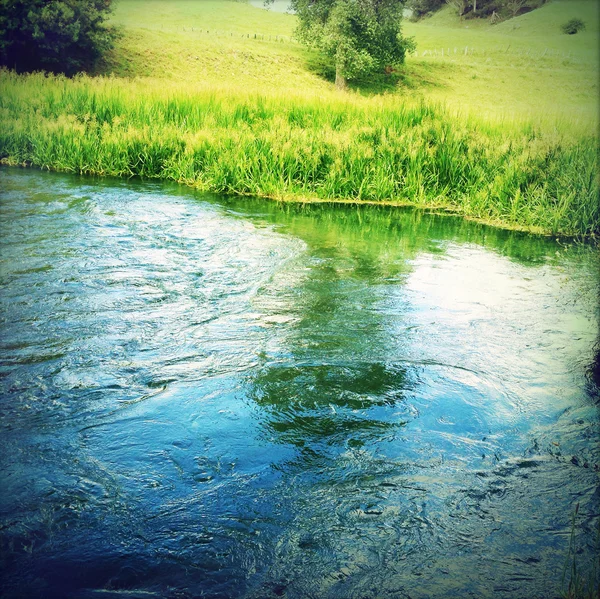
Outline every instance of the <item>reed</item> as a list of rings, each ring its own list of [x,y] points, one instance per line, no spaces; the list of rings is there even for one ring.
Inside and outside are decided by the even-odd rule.
[[[600,572],[598,568],[600,564],[600,522],[598,522],[598,528],[595,543],[596,554],[590,567],[582,571],[581,564],[578,559],[576,544],[576,535],[578,528],[578,524],[577,520],[580,504],[577,502],[571,518],[571,527],[567,558],[564,565],[561,583],[562,590],[561,594],[564,599],[597,599],[600,595],[600,582],[599,578]]]
[[[571,136],[566,127],[562,132],[515,121],[484,122],[471,116],[457,114],[436,105],[389,96],[367,98],[357,95],[294,93],[244,93],[232,88],[202,88],[156,80],[134,80],[81,76],[73,79],[35,74],[20,76],[6,70],[0,73],[0,157],[5,164],[25,164],[66,172],[165,179],[181,182],[202,190],[297,200],[338,200],[388,202],[454,212],[505,226],[563,235],[599,235],[600,211],[596,138],[594,134]]]

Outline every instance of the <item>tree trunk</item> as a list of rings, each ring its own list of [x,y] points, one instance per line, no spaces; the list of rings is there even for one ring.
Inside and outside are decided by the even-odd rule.
[[[335,85],[338,90],[345,90],[347,86],[346,78],[341,74],[341,65],[337,64],[336,67],[336,72]]]

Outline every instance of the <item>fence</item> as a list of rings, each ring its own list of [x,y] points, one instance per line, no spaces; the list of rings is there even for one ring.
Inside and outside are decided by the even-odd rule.
[[[529,56],[533,58],[547,57],[560,58],[568,60],[572,58],[572,52],[567,53],[547,48],[540,50],[517,48],[512,48],[510,43],[506,47],[502,46],[484,49],[469,46],[459,47],[446,47],[422,50],[418,48],[410,55],[417,57],[435,56],[439,57],[462,56],[483,56],[501,53],[517,56]],[[243,39],[296,44],[300,43],[294,37],[282,35],[257,33],[244,33],[221,30],[209,30],[191,26],[189,27],[182,26],[169,31],[192,33],[200,35],[212,35],[217,37]]]
[[[251,39],[263,41],[273,41],[283,43],[298,43],[296,39],[291,36],[273,34],[251,33],[244,33],[221,30],[210,30],[191,26],[187,27],[183,26],[166,30],[167,31],[176,32],[194,33],[200,35],[212,35],[224,38]],[[165,30],[162,26],[161,30],[165,31]]]
[[[500,54],[510,54],[513,56],[517,56],[537,58],[549,57],[556,58],[571,59],[572,55],[571,51],[567,52],[546,48],[543,50],[521,49],[519,48],[511,49],[510,43],[505,49],[504,46],[494,48],[482,49],[468,46],[460,47],[452,47],[428,49],[423,50],[417,49],[411,54],[416,57],[435,56],[443,57],[476,55],[481,56]]]

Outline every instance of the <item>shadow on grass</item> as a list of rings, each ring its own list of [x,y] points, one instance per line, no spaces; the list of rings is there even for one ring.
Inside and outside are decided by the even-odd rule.
[[[396,66],[390,73],[378,72],[362,76],[348,81],[348,89],[366,96],[371,96],[407,90],[416,91],[435,88],[443,89],[449,86],[443,82],[443,75],[447,73],[448,65],[412,61],[407,64]],[[332,84],[335,82],[335,66],[323,56],[316,53],[305,52],[304,60],[306,69],[314,75]]]

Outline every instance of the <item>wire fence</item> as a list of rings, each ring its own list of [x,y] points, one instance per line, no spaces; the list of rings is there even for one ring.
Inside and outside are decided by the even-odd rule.
[[[408,55],[415,57],[435,57],[481,56],[501,54],[509,54],[515,56],[538,58],[549,57],[569,60],[573,58],[572,53],[550,48],[538,49],[514,47],[509,44],[490,48],[480,48],[469,46],[452,46],[423,49],[419,47]],[[224,30],[213,30],[190,26],[183,26],[168,30],[174,32],[181,32],[212,36],[221,38],[242,39],[282,43],[299,44],[298,40],[292,36],[273,34],[242,32],[235,32]]]
[[[190,26],[187,27],[183,26],[172,29],[165,29],[161,27],[161,30],[166,31],[177,32],[194,33],[200,35],[209,35],[224,38],[250,39],[264,41],[272,41],[282,43],[293,43],[297,44],[298,42],[294,37],[290,36],[275,34],[254,33],[246,32],[241,33],[224,30],[213,30]]]
[[[569,59],[573,57],[570,51],[567,52],[549,48],[540,49],[522,48],[511,48],[510,44],[506,46],[499,46],[491,48],[478,48],[469,46],[457,47],[446,47],[430,49],[423,49],[417,48],[411,55],[415,57],[423,57],[430,56],[443,57],[466,56],[481,56],[503,54],[508,54],[515,56],[537,58],[547,57]]]

